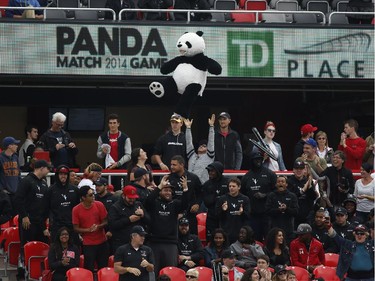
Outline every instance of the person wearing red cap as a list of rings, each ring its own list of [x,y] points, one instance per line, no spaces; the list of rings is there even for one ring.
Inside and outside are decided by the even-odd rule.
[[[363,157],[365,153],[367,144],[365,140],[358,136],[357,132],[358,128],[358,123],[355,119],[350,119],[344,122],[344,132],[341,133],[341,137],[340,142],[338,146],[338,149],[343,151],[346,155],[345,167],[351,170],[359,170],[361,167]]]
[[[314,133],[318,128],[310,124],[306,124],[302,126],[300,130],[301,135],[301,139],[299,140],[295,146],[294,151],[294,160],[301,156],[303,153],[303,147],[307,140],[314,137]]]
[[[130,231],[133,226],[139,225],[145,227],[149,222],[149,217],[142,203],[138,201],[139,197],[136,187],[128,185],[123,188],[121,198],[114,203],[110,208],[108,214],[108,218],[109,230],[112,234],[112,247],[115,252],[117,248],[129,242],[130,236]]]

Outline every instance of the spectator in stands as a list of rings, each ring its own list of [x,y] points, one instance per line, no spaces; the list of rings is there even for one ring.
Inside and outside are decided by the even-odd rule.
[[[218,228],[213,231],[208,244],[204,249],[204,254],[205,266],[208,267],[212,267],[214,263],[217,263],[221,261],[221,259],[223,251],[229,248],[229,241],[227,233],[222,229]]]
[[[80,241],[77,233],[74,233],[73,229],[72,218],[72,212],[73,208],[80,203],[80,199],[79,192],[78,188],[70,183],[68,179],[69,174],[70,170],[68,166],[64,165],[60,165],[56,170],[55,175],[55,183],[49,188],[47,193],[48,197],[49,216],[50,220],[49,223],[49,227],[51,234],[51,241],[55,241],[56,236],[58,231],[61,227],[67,227],[69,230],[70,238],[73,240],[74,244],[79,245]]]
[[[347,6],[347,12],[374,12],[374,6],[372,1],[362,0],[350,0]],[[373,15],[369,14],[370,15],[354,14],[347,14],[348,20],[350,24],[371,24],[373,19]]]
[[[375,194],[375,180],[371,177],[372,169],[373,171],[373,166],[367,163],[363,163],[360,170],[361,178],[356,181],[355,184],[354,196],[356,196],[357,200],[356,212],[356,216],[360,216],[364,222],[366,222],[371,209],[374,208]]]
[[[107,191],[108,182],[106,179],[101,177],[96,182],[95,180],[94,184],[96,188],[95,200],[103,203],[107,211],[108,212],[111,206],[115,203],[117,199],[116,198],[113,194]]]
[[[202,193],[204,206],[207,208],[206,228],[207,240],[210,240],[210,238],[215,229],[219,227],[219,220],[216,214],[215,205],[218,198],[224,194],[228,193],[228,179],[223,176],[224,168],[220,162],[216,161],[206,167],[209,176],[209,180],[204,183],[202,187]]]
[[[244,226],[249,224],[250,205],[249,198],[241,193],[240,192],[241,187],[241,183],[238,178],[234,177],[229,180],[228,185],[229,192],[218,199],[216,203],[216,213],[219,218],[219,224],[224,230],[228,235],[230,243],[234,243],[237,240],[240,229]]]
[[[186,281],[193,280],[193,281],[197,281],[199,277],[199,271],[197,269],[193,268],[188,270],[187,269],[186,276]]]
[[[340,247],[340,252],[338,264],[336,272],[341,281],[345,275],[345,280],[353,281],[357,280],[370,281],[374,280],[374,239],[368,239],[369,235],[367,227],[361,224],[354,228],[354,234],[355,240],[353,241],[344,238],[338,235],[332,227],[333,226],[327,226],[329,227],[328,231],[330,235]]]
[[[79,183],[77,188],[81,188],[83,186],[90,186],[91,190],[92,188],[95,194],[96,191],[96,188],[94,184],[101,176],[101,175],[103,168],[99,164],[95,163],[90,163],[86,168],[84,172],[83,177]]]
[[[325,159],[319,157],[316,153],[317,148],[317,144],[315,140],[312,138],[310,138],[306,140],[304,145],[303,146],[303,152],[302,156],[297,158],[296,160],[304,162],[308,164],[314,172],[318,175],[322,173],[327,167],[327,163],[326,163]]]
[[[288,271],[285,265],[277,265],[275,268],[275,273],[272,279],[272,281],[287,281]]]
[[[280,264],[283,265],[290,265],[290,260],[289,249],[286,243],[285,238],[284,229],[275,227],[271,229],[266,236],[265,245],[263,248],[264,252],[269,258],[270,267],[275,268],[275,266]]]
[[[312,227],[308,224],[300,224],[297,228],[296,234],[299,236],[290,243],[291,266],[298,266],[307,269],[311,274],[316,267],[326,264],[325,263],[325,254],[322,243],[320,242],[312,236]]]
[[[297,277],[295,272],[292,270],[288,270],[287,273],[287,281],[297,281]]]
[[[347,194],[352,194],[354,191],[354,181],[352,172],[348,169],[344,167],[345,159],[345,155],[342,151],[338,150],[333,153],[332,158],[332,166],[323,171],[324,172],[320,175],[328,177],[329,198],[331,202],[334,206],[341,206],[343,201],[347,196]]]
[[[374,152],[375,154],[374,147],[374,132],[372,132],[365,140],[367,145],[366,146],[365,154],[364,154],[363,158],[363,162],[366,162],[373,165],[374,163]]]
[[[188,202],[188,186],[186,178],[182,181],[183,193],[180,199],[173,199],[172,192],[176,187],[171,185],[168,180],[168,174],[161,179],[161,182],[158,187],[153,191],[151,193],[146,200],[146,209],[149,213],[151,218],[149,225],[150,238],[149,236],[150,246],[155,254],[155,272],[159,272],[162,267],[169,266],[177,266],[178,256],[177,242],[178,240],[178,228],[177,223],[178,215],[182,213],[187,208]]]
[[[228,268],[229,275],[228,276],[228,280],[231,281],[236,281],[241,278],[242,278],[243,273],[238,270],[235,265],[236,260],[235,259],[235,254],[231,249],[227,249],[223,251],[222,256],[222,264]]]
[[[293,166],[293,175],[287,178],[288,190],[295,194],[297,196],[299,208],[299,211],[295,218],[295,225],[299,225],[301,223],[305,223],[308,219],[310,214],[313,210],[314,204],[316,199],[320,196],[318,191],[317,182],[313,178],[311,174],[311,169],[308,165],[307,167],[304,162],[296,160]]]
[[[235,265],[242,268],[247,269],[251,267],[255,267],[257,264],[257,260],[260,255],[264,255],[263,249],[260,245],[256,243],[254,235],[254,231],[250,227],[245,225],[239,231],[238,240],[230,245],[230,250],[234,253],[236,258]]]
[[[77,175],[75,171],[71,170],[70,169],[69,176],[69,180],[70,184],[75,185],[73,186],[78,186],[78,185],[81,180],[80,176]]]
[[[343,202],[343,207],[347,210],[348,214],[348,221],[352,223],[354,225],[362,224],[366,222],[364,221],[363,221],[362,217],[357,215],[356,212],[357,203],[357,199],[354,195],[350,194],[349,193],[347,197]]]
[[[294,151],[294,160],[301,156],[304,152],[303,150],[304,146],[304,145],[309,138],[313,138],[314,137],[314,133],[318,128],[310,124],[306,124],[302,126],[300,130],[301,134],[301,138],[297,143],[295,146]]]
[[[322,131],[318,131],[315,136],[315,140],[317,143],[317,148],[316,152],[319,157],[325,159],[328,166],[331,166],[332,162],[331,159],[334,151],[333,150],[330,146],[329,148],[328,139],[328,137],[326,132]]]
[[[264,134],[265,136],[264,141],[268,146],[268,147],[273,153],[278,160],[276,161],[272,159],[266,155],[264,156],[266,157],[263,163],[264,166],[273,171],[283,171],[287,170],[285,166],[283,158],[281,145],[273,140],[275,136],[276,130],[275,124],[271,121],[267,121],[264,128]]]
[[[145,151],[141,148],[134,148],[132,151],[131,156],[131,160],[130,160],[127,168],[128,176],[128,181],[131,182],[135,180],[134,173],[137,168],[141,168],[149,172],[145,180],[146,182],[146,186],[149,187],[156,187],[153,176],[152,171],[152,167],[148,164],[146,164],[147,159],[148,159],[146,151]]]
[[[185,271],[189,269],[194,267],[199,266],[200,261],[203,260],[204,255],[203,246],[197,235],[191,234],[189,230],[189,221],[186,217],[179,218],[179,224],[178,229],[179,227],[178,238],[178,253],[179,251],[178,262],[179,262],[178,266]]]
[[[0,189],[4,191],[7,195],[12,205],[13,212],[16,210],[15,194],[18,188],[18,186],[21,176],[18,161],[17,151],[20,140],[16,140],[15,138],[11,137],[5,137],[2,141],[3,150],[0,154]]]
[[[97,264],[97,269],[100,269],[108,265],[109,249],[106,239],[104,228],[107,224],[107,212],[103,203],[94,200],[94,192],[90,186],[82,186],[79,191],[81,203],[74,207],[72,213],[72,219],[74,231],[75,231],[81,235],[83,239],[83,245],[82,249],[84,257],[84,268],[94,272],[94,265]]]
[[[342,150],[346,156],[345,167],[351,170],[359,170],[361,166],[362,161],[366,148],[366,141],[357,135],[357,131],[359,126],[357,121],[353,119],[349,119],[344,122],[344,132],[341,133],[341,137],[340,142],[338,146],[338,150]]]
[[[209,129],[208,140],[200,140],[198,148],[195,153],[192,136],[191,127],[194,120],[184,119],[184,123],[186,127],[186,144],[188,163],[188,171],[192,172],[198,176],[202,184],[206,182],[209,178],[206,169],[206,167],[214,161],[215,154],[214,149],[214,131],[215,116],[214,114],[208,119]]]
[[[263,157],[261,153],[255,148],[250,155],[250,169],[242,178],[241,182],[242,188],[242,193],[250,199],[250,224],[255,233],[256,240],[263,241],[269,229],[269,219],[266,213],[266,207],[265,207],[268,194],[275,189],[276,183],[276,174],[272,171],[262,165]]]
[[[299,207],[297,197],[295,194],[287,190],[287,180],[285,176],[278,176],[276,184],[276,190],[268,194],[266,202],[266,212],[270,218],[270,228],[277,227],[283,228],[286,236],[285,237],[288,243],[292,240],[293,236],[294,226],[294,219],[297,215],[299,211]]]
[[[150,193],[154,190],[154,186],[149,186],[150,171],[148,171],[142,168],[137,168],[134,170],[133,177],[136,179],[127,186],[132,186],[136,188],[139,198],[136,200],[139,201],[144,205],[146,200]]]
[[[51,128],[44,133],[40,138],[39,143],[43,144],[43,149],[50,152],[50,156],[53,167],[57,167],[62,164],[66,165],[71,168],[76,166],[76,160],[75,158],[78,152],[78,150],[69,133],[64,130],[63,128],[66,120],[66,116],[61,112],[57,112],[52,115],[52,123]]]
[[[132,228],[136,225],[140,225],[146,227],[150,220],[149,216],[145,209],[143,204],[137,200],[139,196],[135,187],[131,186],[125,186],[123,190],[121,198],[110,207],[108,214],[108,221],[109,229],[112,234],[112,247],[114,251],[119,247],[130,242],[130,232]]]
[[[331,222],[330,218],[330,214],[324,208],[320,208],[315,212],[315,216],[314,221],[312,224],[312,236],[322,243],[323,244],[323,248],[325,253],[338,253],[338,248],[336,244],[333,240],[333,239],[328,236],[328,231],[327,233],[326,225]]]
[[[343,207],[340,207],[336,209],[335,214],[335,220],[332,226],[335,230],[337,234],[344,238],[349,240],[353,240],[353,228],[354,228],[348,220],[348,214],[347,210]]]
[[[176,0],[174,6],[174,10],[179,9],[198,10],[210,10],[210,5],[207,0]],[[201,13],[191,12],[190,15],[190,21],[208,21],[212,19],[212,17],[211,13]],[[185,12],[183,13],[174,13],[175,20],[181,20],[186,21],[187,19],[187,13]]]
[[[254,268],[249,268],[251,269],[246,270],[243,274],[241,279],[239,279],[237,280],[244,281],[257,281],[264,280],[260,279],[261,277],[259,270]]]
[[[171,162],[171,158],[176,155],[181,155],[186,160],[186,143],[185,134],[180,130],[183,125],[183,121],[181,116],[177,114],[172,114],[170,120],[171,130],[166,133],[159,138],[156,143],[154,149],[154,155],[152,155],[151,160],[153,164],[157,164],[161,170],[169,170],[169,166]]]
[[[73,241],[70,230],[66,227],[60,227],[56,233],[55,238],[51,244],[48,254],[48,261],[49,267],[53,272],[52,281],[66,281],[66,272],[70,269],[75,267],[79,267],[80,259],[80,249]]]
[[[186,209],[181,213],[184,213],[188,219],[190,223],[190,231],[193,235],[198,233],[197,226],[197,221],[196,216],[199,210],[200,206],[202,202],[202,190],[201,183],[197,175],[190,172],[185,169],[185,162],[184,158],[180,155],[174,155],[171,160],[171,166],[170,168],[171,172],[168,179],[171,185],[175,187],[173,197],[178,199],[182,196],[184,188],[182,182],[186,181],[188,188],[187,194],[188,200],[188,204]]]
[[[39,9],[33,10],[32,10],[10,9],[6,9],[8,10],[5,10],[6,17],[10,18],[14,18],[18,19],[23,18],[28,18],[43,19],[43,10],[37,10]],[[31,6],[37,8],[42,6],[38,0],[30,0],[26,1],[18,0],[9,0],[9,7],[26,7]],[[45,1],[40,1],[43,2]]]
[[[265,254],[258,256],[257,260],[257,264],[256,268],[257,268],[260,274],[260,280],[264,281],[269,280],[271,280],[272,274],[272,273],[269,266],[270,266],[270,261],[269,257]]]
[[[215,161],[220,161],[224,165],[224,169],[240,170],[241,168],[243,156],[242,153],[242,146],[240,140],[239,134],[235,131],[230,128],[231,116],[226,112],[221,112],[218,118],[219,125],[219,129],[215,133]]]
[[[51,166],[44,160],[39,160],[34,163],[34,171],[30,173],[20,181],[17,191],[16,191],[14,200],[16,209],[19,217],[20,245],[21,248],[20,253],[21,259],[23,262],[24,255],[23,248],[26,243],[32,241],[41,241],[47,243],[50,241],[48,240],[49,232],[46,223],[48,216],[48,196],[47,198],[48,187],[45,178],[50,171]]]
[[[138,7],[144,9],[169,9],[167,8],[173,7],[173,1],[171,0],[139,0],[138,3]],[[145,16],[146,21],[147,20],[169,20],[169,16],[167,13],[163,12],[147,12]],[[165,161],[165,163],[170,163],[167,161]]]
[[[123,245],[119,248],[117,250],[114,257],[114,271],[120,275],[119,281],[137,280],[148,281],[150,280],[150,273],[154,272],[154,268],[155,258],[152,249],[144,244],[145,238],[147,234],[143,227],[138,225],[133,227],[130,232],[131,232],[130,239],[130,243]]]
[[[119,14],[122,9],[137,8],[135,2],[132,0],[106,0],[105,8],[109,8],[115,11],[116,17],[116,19],[119,19]],[[137,16],[136,12],[123,12],[122,15],[122,20],[136,20]],[[113,15],[110,11],[105,13],[105,18],[108,19],[113,20]]]
[[[30,167],[31,161],[35,147],[35,142],[37,141],[38,137],[38,130],[36,126],[32,125],[27,125],[25,129],[26,140],[25,141],[20,148],[18,153],[20,170],[25,171],[32,171],[32,168]]]
[[[110,114],[107,119],[108,123],[109,130],[98,137],[97,144],[98,142],[97,157],[101,159],[105,158],[104,163],[104,167],[109,170],[116,169],[126,169],[126,163],[130,161],[131,157],[132,148],[131,147],[131,140],[126,134],[119,130],[120,122],[118,114]],[[121,177],[114,177],[112,182],[116,190],[121,190]]]

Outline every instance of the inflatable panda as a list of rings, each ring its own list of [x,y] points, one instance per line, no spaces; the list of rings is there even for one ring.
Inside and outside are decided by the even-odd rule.
[[[189,118],[191,109],[197,97],[202,95],[206,85],[207,75],[209,73],[216,75],[221,74],[222,68],[218,62],[204,55],[205,45],[202,31],[195,32],[188,32],[182,35],[178,40],[176,45],[181,55],[166,62],[160,69],[162,74],[168,74],[173,72],[172,76],[167,78],[161,82],[152,82],[149,86],[149,91],[159,99],[165,95],[171,95],[182,94],[176,106],[175,112],[185,118]]]

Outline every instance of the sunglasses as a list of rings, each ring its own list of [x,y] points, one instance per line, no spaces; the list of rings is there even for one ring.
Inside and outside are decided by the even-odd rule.
[[[222,272],[223,275],[229,275],[229,272]]]
[[[267,129],[268,132],[276,132],[276,130],[272,129]]]
[[[283,275],[287,273],[286,271],[282,271],[277,274],[279,275]]]
[[[318,140],[325,140],[327,138],[322,137],[319,137]]]
[[[94,195],[94,193],[90,193],[85,196],[87,197],[93,197]]]
[[[355,234],[361,236],[365,235],[365,233],[363,232],[355,232]]]
[[[191,275],[186,275],[186,278],[189,279],[194,279],[199,277],[192,275]]]

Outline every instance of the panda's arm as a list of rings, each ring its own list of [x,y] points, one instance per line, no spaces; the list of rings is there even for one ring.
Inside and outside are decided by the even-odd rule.
[[[208,57],[206,57],[206,63],[208,72],[215,75],[220,75],[222,71],[222,68],[220,64],[216,61],[215,60]]]
[[[160,71],[163,74],[168,74],[174,71],[178,65],[184,62],[184,58],[186,58],[182,56],[178,56],[168,61],[161,66]]]

